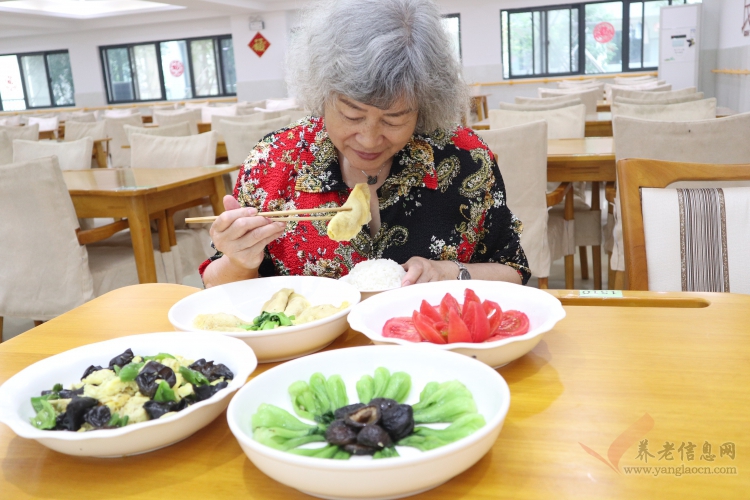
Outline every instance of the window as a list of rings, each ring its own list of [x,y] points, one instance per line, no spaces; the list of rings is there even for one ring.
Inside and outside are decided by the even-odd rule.
[[[30,108],[42,108],[74,105],[74,88],[68,50],[62,51],[7,55],[0,56],[0,110],[22,110]]]
[[[109,46],[100,48],[109,103],[164,100],[177,100],[202,97],[236,95],[236,77],[231,36],[204,38],[151,42],[121,46]]]
[[[504,78],[607,73],[658,69],[659,34],[658,25],[661,6],[700,2],[700,0],[612,0],[596,2],[501,11],[501,38]]]
[[[449,14],[443,16],[442,21],[443,27],[447,32],[456,56],[457,60],[461,61],[461,51],[460,28],[460,14]]]

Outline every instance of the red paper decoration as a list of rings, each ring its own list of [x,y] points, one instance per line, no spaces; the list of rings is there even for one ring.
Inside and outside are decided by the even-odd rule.
[[[594,27],[593,34],[594,39],[599,43],[607,43],[611,41],[615,35],[615,28],[611,23],[607,22],[600,22]]]
[[[270,42],[258,31],[248,45],[250,49],[254,52],[260,57],[263,55],[270,45]]]
[[[169,68],[170,74],[174,77],[179,77],[183,75],[184,71],[184,67],[181,61],[177,60],[170,61]]]

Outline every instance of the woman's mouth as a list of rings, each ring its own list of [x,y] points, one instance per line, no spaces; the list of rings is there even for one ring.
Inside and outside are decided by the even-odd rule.
[[[363,160],[367,161],[371,161],[375,160],[379,157],[380,157],[382,153],[381,152],[369,153],[356,150],[353,151]]]

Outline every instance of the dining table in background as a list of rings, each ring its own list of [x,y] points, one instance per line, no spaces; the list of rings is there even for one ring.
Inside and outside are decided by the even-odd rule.
[[[612,137],[612,130],[611,113],[607,112],[597,112],[596,116],[587,117],[585,124],[585,137]],[[477,130],[490,130],[490,122],[489,117],[471,124],[471,128]]]
[[[150,223],[153,214],[164,214],[167,210],[204,199],[212,205],[215,216],[224,211],[222,199],[226,192],[223,175],[238,169],[238,166],[224,165],[200,167],[132,169],[126,168],[75,170],[62,171],[78,218],[124,218],[128,220],[138,275],[140,283],[157,283]],[[160,238],[162,242],[173,229],[160,225]],[[170,221],[163,217],[167,226]]]
[[[611,104],[605,100],[600,100],[598,101],[597,102],[597,112],[610,112],[611,110]]]
[[[747,340],[747,326],[750,322],[750,296],[741,294],[624,292],[598,296],[591,291],[549,290],[562,302],[567,314],[530,353],[497,370],[511,387],[510,410],[494,447],[472,467],[441,486],[413,498],[436,500],[463,498],[520,499],[631,499],[664,496],[683,499],[746,498],[750,487],[750,428],[747,424],[747,402],[750,397],[750,344]],[[118,498],[242,498],[295,500],[310,497],[268,478],[249,461],[228,428],[224,414],[182,442],[152,452],[124,458],[93,459],[62,455],[32,441],[18,437],[7,427],[0,424],[0,491],[3,498],[109,499]],[[152,284],[132,286],[112,291],[0,345],[0,384],[35,361],[79,346],[128,335],[172,330],[166,312],[179,300],[200,290],[180,285]],[[349,329],[326,349],[338,349],[371,344],[365,336]],[[279,364],[260,364],[252,378]]]

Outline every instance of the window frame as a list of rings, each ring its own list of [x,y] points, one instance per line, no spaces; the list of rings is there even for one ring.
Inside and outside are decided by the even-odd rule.
[[[99,46],[100,59],[108,104],[128,104],[158,102],[181,101],[186,99],[167,99],[166,89],[160,44],[166,42],[185,42],[187,51],[189,78],[191,87],[192,97],[187,99],[219,98],[236,96],[236,92],[232,93],[226,92],[223,73],[225,60],[220,47],[222,39],[232,39],[232,34],[224,34],[185,38],[173,38],[158,40]],[[132,51],[134,46],[154,45],[156,51],[160,88],[162,97],[158,99],[139,99],[136,84],[137,75],[134,65]],[[215,57],[218,88],[219,93],[215,95],[196,95],[192,51],[191,45],[193,41],[211,40]],[[109,69],[108,49],[126,49],[131,72],[131,90],[135,100],[113,100]]]
[[[444,18],[456,18],[458,21],[458,46],[459,62],[463,61],[462,56],[462,42],[461,21],[461,17],[460,13],[453,13],[449,14],[442,14],[441,17]]]
[[[580,76],[651,71],[658,70],[658,66],[645,66],[630,69],[630,3],[645,3],[653,0],[598,0],[587,2],[562,4],[500,10],[500,46],[501,60],[504,53],[503,14],[507,12],[508,20],[507,40],[508,50],[507,73],[508,77],[503,76],[504,79],[509,80],[572,76]],[[511,14],[532,13],[532,69],[537,63],[534,57],[533,12],[545,12],[539,16],[545,20],[543,38],[547,37],[546,12],[556,10],[574,9],[578,10],[578,72],[549,73],[549,52],[545,51],[544,59],[545,72],[528,75],[512,75],[512,66],[510,18]],[[620,1],[622,5],[622,24],[621,33],[623,33],[620,50],[622,54],[621,71],[606,73],[586,73],[585,60],[585,50],[581,50],[581,46],[585,48],[586,38],[585,14],[587,5],[609,3],[613,1]],[[669,0],[669,5],[683,5],[690,0]],[[641,42],[641,64],[643,64],[644,46]],[[572,23],[571,21],[570,36],[572,40]],[[645,10],[645,5],[642,11],[642,20]],[[570,62],[574,59],[571,54]],[[503,69],[504,76],[507,68]]]
[[[25,52],[23,53],[12,53],[0,54],[0,57],[11,56],[15,56],[19,70],[20,79],[24,97],[25,110],[49,109],[56,108],[75,107],[75,92],[73,96],[73,104],[56,104],[52,87],[52,83],[49,70],[48,55],[61,54],[67,54],[70,61],[69,49],[58,49],[59,50]],[[42,56],[44,63],[47,85],[51,104],[48,106],[30,106],[29,101],[24,73],[21,63],[21,58],[29,56]],[[2,98],[0,95],[0,112],[4,111],[2,103]],[[72,63],[71,66],[71,73],[72,71]]]

